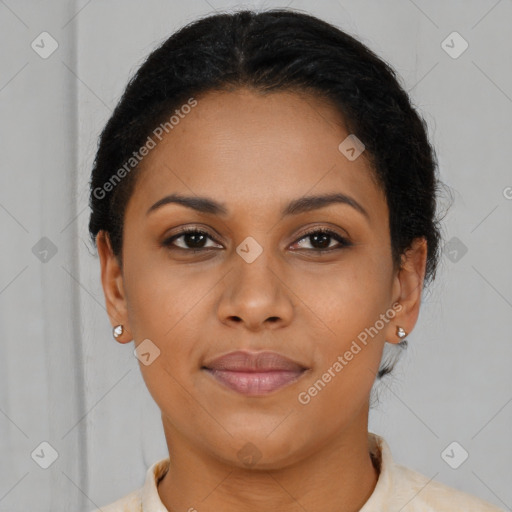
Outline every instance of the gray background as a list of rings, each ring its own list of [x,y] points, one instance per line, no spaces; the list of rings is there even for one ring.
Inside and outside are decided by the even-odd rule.
[[[443,256],[437,281],[425,296],[418,324],[409,338],[410,347],[397,367],[394,379],[382,386],[380,408],[371,411],[370,430],[385,436],[397,462],[510,510],[512,503],[511,472],[512,379],[510,369],[512,350],[512,241],[512,143],[511,0],[450,1],[259,1],[243,4],[219,0],[185,0],[48,2],[0,0],[0,139],[1,143],[0,212],[2,247],[0,254],[0,511],[86,511],[111,502],[142,485],[147,466],[167,455],[159,412],[143,383],[131,343],[123,346],[113,341],[100,283],[99,262],[88,241],[88,179],[98,136],[130,77],[151,50],[184,23],[219,8],[289,6],[318,15],[354,35],[394,66],[421,113],[425,116],[439,157],[442,180],[453,188],[454,204],[445,219],[445,238],[450,244]],[[440,43],[455,30],[470,44],[467,50],[455,60],[446,53]],[[30,47],[43,30],[49,32],[60,46],[45,60]],[[440,455],[455,440],[470,454],[458,469],[452,469]],[[47,470],[35,463],[49,458],[49,450],[38,446],[49,441],[59,456]]]

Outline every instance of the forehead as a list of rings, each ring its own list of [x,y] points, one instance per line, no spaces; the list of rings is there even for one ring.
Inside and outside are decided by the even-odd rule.
[[[340,192],[352,195],[380,217],[386,207],[384,194],[374,181],[370,167],[363,154],[351,162],[339,150],[339,145],[349,134],[340,113],[327,102],[311,95],[288,92],[275,92],[263,94],[245,89],[210,92],[197,98],[197,105],[186,114],[182,114],[178,121],[142,161],[139,178],[130,202],[131,209],[147,209],[165,195],[176,191],[212,197],[233,207],[262,209],[266,206],[280,208],[285,201],[309,194]]]

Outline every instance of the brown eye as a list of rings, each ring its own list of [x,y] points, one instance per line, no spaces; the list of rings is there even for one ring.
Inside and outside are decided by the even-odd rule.
[[[193,252],[211,249],[212,248],[205,245],[209,239],[216,243],[215,241],[207,232],[195,229],[184,229],[179,233],[163,241],[162,245],[173,249],[190,250]],[[176,245],[176,241],[181,239],[184,239],[179,243],[182,245]]]
[[[352,245],[349,240],[335,232],[330,230],[320,229],[316,229],[305,234],[295,243],[300,243],[305,239],[312,247],[312,249],[306,248],[307,250],[311,250],[317,252],[326,252],[344,248]],[[331,246],[333,239],[338,242],[338,246]]]

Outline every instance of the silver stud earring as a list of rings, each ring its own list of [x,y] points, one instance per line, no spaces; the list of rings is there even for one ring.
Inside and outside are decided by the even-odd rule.
[[[115,339],[117,339],[122,335],[124,330],[122,325],[117,325],[117,326],[113,328],[113,335]]]
[[[397,330],[396,333],[399,338],[404,338],[407,334],[403,328],[399,326],[397,326]]]

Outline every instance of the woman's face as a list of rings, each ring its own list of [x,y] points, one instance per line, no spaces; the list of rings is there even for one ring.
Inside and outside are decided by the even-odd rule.
[[[140,367],[148,389],[161,410],[167,439],[179,438],[221,460],[240,466],[251,456],[262,467],[280,467],[294,462],[330,444],[341,431],[367,428],[368,399],[378,369],[385,340],[397,344],[396,326],[400,325],[409,333],[416,322],[424,273],[425,245],[414,250],[402,272],[393,272],[386,198],[372,179],[364,152],[354,160],[350,145],[339,147],[349,134],[333,107],[313,97],[281,92],[263,95],[243,89],[232,92],[211,92],[202,97],[142,161],[140,176],[125,215],[122,275],[103,238],[98,238],[107,306],[113,325],[123,323],[125,328],[143,356]],[[273,351],[298,364],[302,371],[258,373],[220,372],[234,387],[216,378],[208,365],[214,358],[234,351]],[[191,198],[189,206],[173,202],[150,208],[169,195]],[[336,194],[349,199],[336,201],[308,200]],[[207,235],[181,235],[181,228],[200,230]]]

